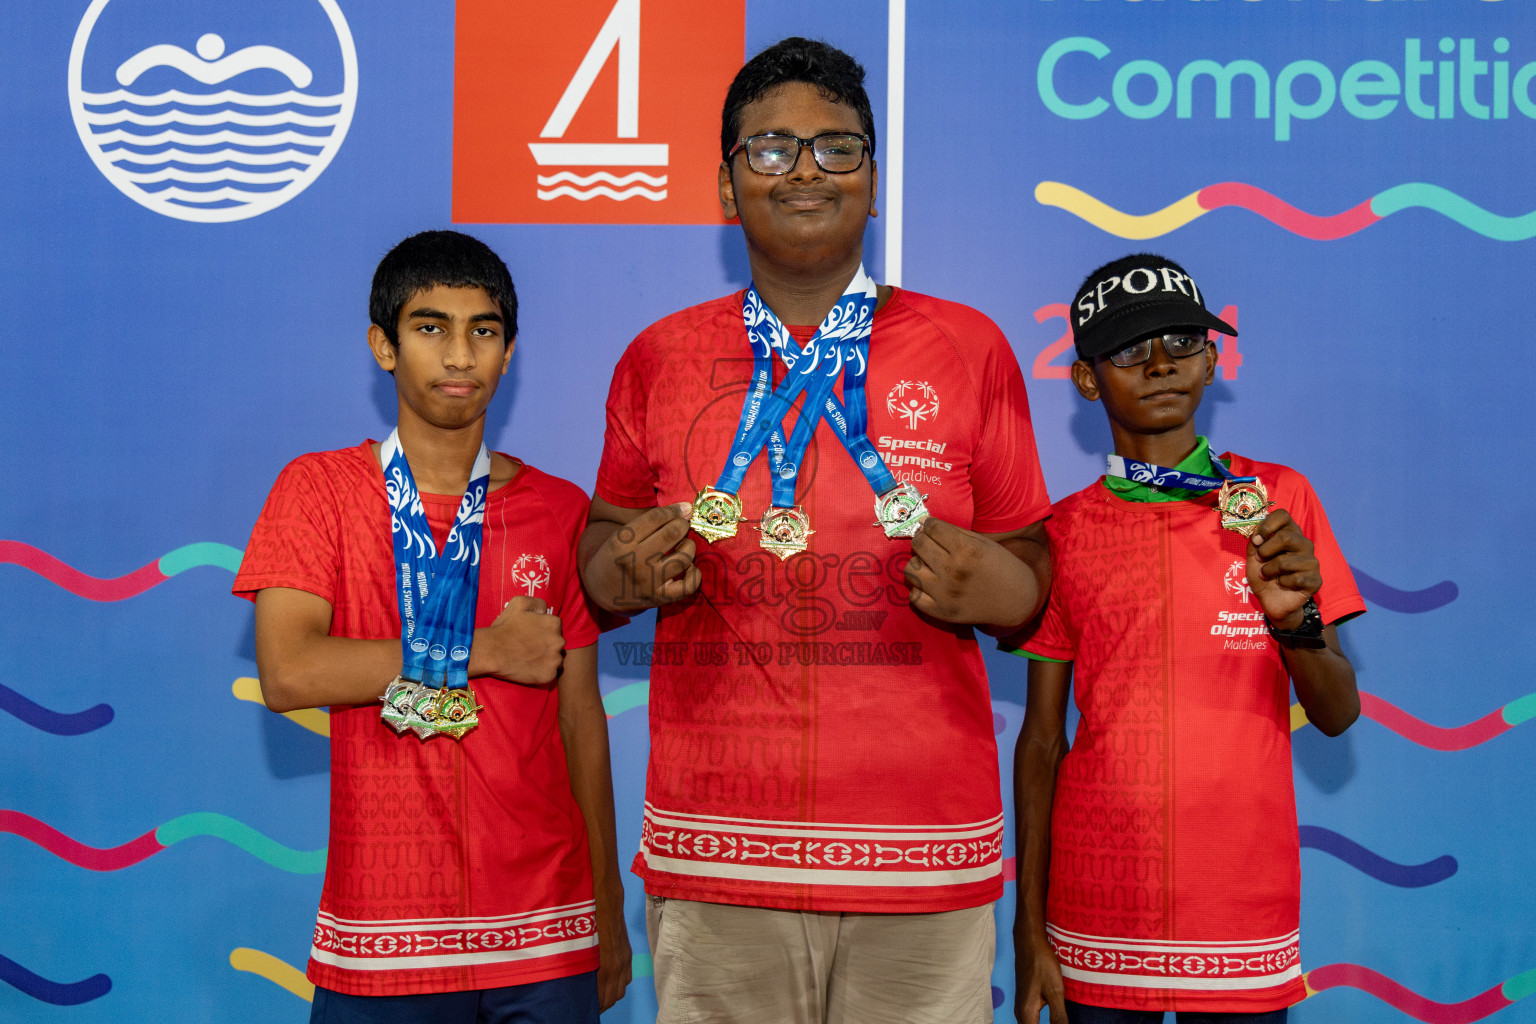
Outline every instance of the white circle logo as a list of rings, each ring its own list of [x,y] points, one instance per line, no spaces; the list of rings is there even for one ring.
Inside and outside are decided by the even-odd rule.
[[[423,638],[418,637],[411,642],[411,650],[416,653],[421,653],[426,651],[428,647],[428,642]]]
[[[428,651],[429,657],[434,660],[441,661],[447,656],[447,652],[444,646],[440,644],[433,644]]]
[[[744,467],[750,464],[751,458],[746,452],[738,452],[732,459],[733,464],[739,467]]]
[[[69,59],[69,103],[77,133],[95,165],[116,188],[135,202],[164,216],[200,223],[223,223],[255,217],[287,202],[313,183],[331,162],[345,138],[355,109],[358,85],[357,57],[350,29],[335,0],[315,0],[333,31],[327,37],[317,16],[313,31],[297,32],[305,26],[269,25],[272,34],[282,30],[287,49],[246,30],[215,32],[208,25],[186,24],[185,39],[166,39],[143,47],[144,17],[125,13],[94,38],[93,33],[112,0],[93,0],[77,30]],[[117,0],[120,10],[144,4]],[[179,44],[196,38],[191,51]],[[230,19],[248,25],[251,17]]]
[[[453,661],[458,662],[466,661],[469,656],[469,651],[465,646],[459,645],[452,648],[450,652],[450,656]]]
[[[867,451],[860,457],[860,462],[863,467],[867,469],[872,469],[879,462],[879,458],[877,454],[871,451]]]

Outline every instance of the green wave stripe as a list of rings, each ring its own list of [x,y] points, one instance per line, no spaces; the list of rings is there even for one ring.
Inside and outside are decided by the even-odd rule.
[[[1502,716],[1505,722],[1511,727],[1519,725],[1536,716],[1536,693],[1532,693],[1509,703],[1502,711]]]
[[[618,688],[603,696],[602,700],[606,714],[611,717],[648,703],[649,689],[649,681],[641,681]]]
[[[176,549],[162,556],[158,563],[159,571],[168,578],[192,568],[211,565],[233,572],[237,571],[242,557],[241,549],[217,542],[196,542]]]
[[[1536,991],[1536,969],[1532,969],[1514,977],[1505,982],[1501,989],[1501,993],[1504,997],[1512,1002],[1517,1002]]]
[[[1389,188],[1371,200],[1371,211],[1381,219],[1409,208],[1425,208],[1441,214],[1467,228],[1494,240],[1509,242],[1523,241],[1536,237],[1536,211],[1517,217],[1508,217],[1491,213],[1448,189],[1428,183],[1406,183]]]
[[[180,816],[156,828],[155,840],[167,848],[183,840],[199,836],[212,836],[228,842],[272,867],[293,874],[319,874],[325,869],[326,847],[311,851],[296,851],[280,844],[234,818],[212,812],[198,812]]]

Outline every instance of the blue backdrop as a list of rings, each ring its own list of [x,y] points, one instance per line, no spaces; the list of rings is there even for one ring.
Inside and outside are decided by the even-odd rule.
[[[824,37],[864,60],[881,130],[884,201],[867,243],[874,275],[982,308],[1006,330],[1026,371],[1046,480],[1057,498],[1095,478],[1110,440],[1102,418],[1064,380],[1064,304],[1087,269],[1138,247],[1183,261],[1242,332],[1201,415],[1218,446],[1298,466],[1313,479],[1372,610],[1341,632],[1365,693],[1365,718],[1340,740],[1326,740],[1299,720],[1293,734],[1304,876],[1302,957],[1311,990],[1297,1021],[1536,1021],[1536,890],[1528,821],[1536,662],[1522,486],[1500,498],[1490,471],[1531,450],[1524,303],[1536,265],[1532,188],[1536,18],[1514,0],[844,0],[748,0],[742,53],[795,33]],[[0,350],[0,587],[0,734],[8,750],[0,790],[0,852],[10,881],[0,899],[0,1020],[304,1020],[306,960],[327,837],[325,713],[276,716],[255,703],[251,607],[229,596],[230,575],[272,480],[293,455],[384,436],[393,420],[393,388],[364,350],[367,284],[377,258],[405,233],[451,224],[454,131],[494,131],[455,117],[455,7],[451,0],[65,0],[0,8],[0,86],[16,151],[0,168],[0,270],[10,326]],[[599,456],[608,373],[628,340],[651,320],[747,282],[738,228],[723,224],[603,224],[625,199],[562,200],[573,223],[466,225],[505,255],[524,303],[514,368],[490,413],[494,445],[590,488]],[[623,645],[649,638],[647,618],[602,640],[602,683],[612,717],[621,858],[637,846],[646,739],[645,670]],[[990,657],[1005,779],[1023,708],[1021,664]],[[998,908],[997,1019],[1011,1015],[1011,887]],[[505,5],[512,18],[604,17],[613,0]],[[656,1006],[644,955],[616,1020],[651,1021]],[[570,131],[604,141],[612,114],[578,114]],[[631,881],[627,911],[636,950],[645,948],[639,884]],[[591,91],[612,112],[616,71],[608,66]],[[700,23],[744,0],[699,0]]]

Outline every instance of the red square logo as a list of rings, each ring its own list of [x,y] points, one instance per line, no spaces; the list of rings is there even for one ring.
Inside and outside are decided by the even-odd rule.
[[[459,223],[722,224],[717,195],[719,118],[725,92],[744,60],[746,0],[457,0],[452,217]]]

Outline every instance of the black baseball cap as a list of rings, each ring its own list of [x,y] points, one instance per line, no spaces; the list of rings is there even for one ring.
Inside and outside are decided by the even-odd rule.
[[[1201,327],[1235,337],[1238,330],[1208,311],[1201,293],[1188,273],[1176,263],[1159,255],[1142,253],[1115,260],[1090,274],[1076,294],[1069,314],[1078,358],[1086,360],[1111,354],[1147,335],[1182,327]]]

